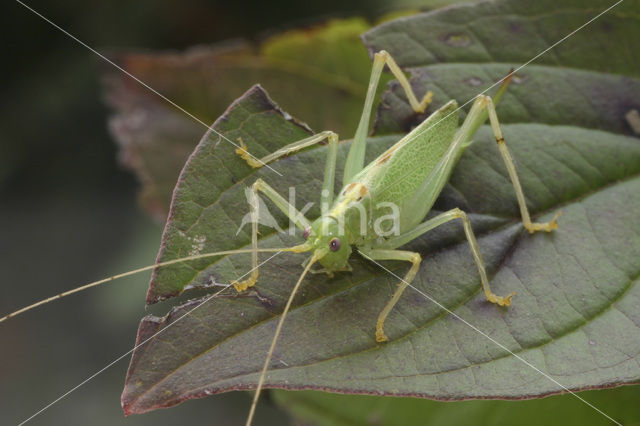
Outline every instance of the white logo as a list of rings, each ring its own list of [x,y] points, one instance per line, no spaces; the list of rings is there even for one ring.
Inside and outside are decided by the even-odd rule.
[[[379,237],[388,237],[392,235],[400,235],[400,210],[397,205],[384,201],[378,203],[375,208],[375,214],[367,214],[367,210],[362,202],[353,202],[348,205],[348,209],[358,210],[361,236],[372,232]],[[258,212],[257,223],[262,226],[274,229],[279,233],[287,232],[278,225],[276,220],[270,212],[264,200],[250,189],[245,187],[245,195],[251,210],[243,216],[240,226],[236,232],[236,236],[240,233],[246,224],[253,224],[254,220],[251,206],[257,207]],[[295,224],[304,222],[304,215],[315,203],[308,202],[299,212],[295,208],[295,188],[290,187],[288,204],[289,210],[287,215],[289,219],[289,235],[295,235],[296,228]],[[344,231],[344,212],[336,219],[343,233]],[[329,206],[322,206],[324,212],[328,210]]]
[[[259,205],[258,212],[258,224],[274,229],[280,233],[284,231],[278,224],[274,217],[272,216],[267,207],[267,206],[261,197],[257,197]],[[241,231],[245,225],[253,223],[252,218],[252,213],[250,210],[242,219],[241,224],[237,230],[236,237]],[[247,199],[248,204],[251,205],[251,201],[252,197],[251,189],[245,187],[245,195]]]

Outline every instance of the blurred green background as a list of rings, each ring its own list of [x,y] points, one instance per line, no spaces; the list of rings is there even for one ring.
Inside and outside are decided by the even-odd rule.
[[[0,155],[0,266],[2,273],[0,315],[86,282],[154,262],[163,229],[140,210],[136,202],[137,179],[118,165],[116,147],[106,129],[108,112],[103,102],[98,72],[100,59],[15,1],[7,3],[2,15],[4,51]],[[140,318],[147,313],[164,314],[168,306],[161,304],[145,311],[143,302],[149,275],[142,274],[49,305],[0,325],[0,424],[17,424],[132,348]],[[148,49],[177,49],[239,37],[256,40],[283,29],[302,27],[334,17],[359,16],[372,19],[394,8],[425,6],[424,2],[371,0],[306,2],[279,0],[269,2],[167,1],[56,2],[48,0],[26,3],[97,50]],[[124,419],[119,401],[129,357],[124,359],[34,419],[29,424],[101,425],[242,424],[251,400],[246,393],[232,393],[185,403],[177,407]],[[468,414],[487,403],[504,414],[500,419],[537,423],[536,412],[568,409],[573,419],[587,422],[598,414],[570,397],[551,397],[546,404],[476,401],[457,405]],[[264,398],[256,424],[289,424],[289,416]],[[633,387],[598,392],[597,400],[624,399],[633,407],[638,393]],[[473,422],[469,417],[441,418],[436,423]],[[451,403],[428,403],[428,409],[436,412]],[[295,404],[295,399],[279,398],[286,404]]]

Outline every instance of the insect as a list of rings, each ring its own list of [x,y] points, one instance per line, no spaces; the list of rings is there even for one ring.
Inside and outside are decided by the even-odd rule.
[[[267,370],[283,324],[296,293],[308,272],[317,262],[322,268],[313,271],[331,274],[351,270],[348,261],[355,251],[370,261],[395,260],[409,262],[411,266],[397,287],[392,297],[381,311],[376,322],[375,339],[381,343],[389,340],[384,329],[385,320],[417,273],[422,259],[418,253],[399,248],[423,234],[449,221],[460,219],[479,273],[485,297],[489,302],[502,306],[509,306],[514,293],[503,296],[497,295],[491,290],[480,251],[470,222],[465,212],[455,208],[423,222],[465,148],[469,146],[477,128],[489,118],[495,138],[515,191],[524,227],[531,233],[556,229],[558,213],[547,223],[536,223],[531,221],[514,163],[501,132],[493,100],[482,94],[476,98],[464,122],[458,127],[457,103],[452,99],[368,165],[364,164],[366,142],[374,96],[385,64],[400,83],[414,111],[423,113],[434,95],[428,91],[419,102],[404,74],[386,51],[380,51],[374,55],[372,71],[361,118],[346,160],[342,189],[335,197],[331,190],[334,186],[339,136],[331,131],[325,131],[288,145],[261,159],[254,158],[243,144],[236,151],[251,167],[261,167],[277,159],[299,150],[327,140],[329,146],[321,195],[322,215],[312,222],[261,179],[252,184],[249,195],[252,230],[251,249],[209,253],[170,261],[105,279],[45,300],[1,318],[0,322],[29,309],[86,288],[149,269],[193,259],[228,254],[251,253],[252,272],[247,279],[231,283],[239,293],[257,284],[259,276],[258,253],[268,251],[311,252],[281,315],[261,373],[246,424],[251,424]],[[259,249],[258,244],[260,193],[264,194],[303,232],[304,242],[296,246],[276,249]],[[496,94],[497,101],[502,96],[508,85],[510,74]]]
[[[235,151],[253,167],[259,167],[283,156],[328,139],[329,146],[322,189],[321,205],[330,207],[311,223],[261,178],[251,186],[252,238],[252,273],[246,280],[232,283],[239,292],[256,284],[259,276],[258,259],[258,220],[259,208],[258,193],[263,193],[303,231],[304,243],[288,250],[312,253],[282,313],[261,374],[247,421],[250,425],[269,363],[283,323],[294,296],[306,274],[317,261],[323,268],[319,270],[330,275],[336,272],[351,270],[348,261],[353,251],[372,261],[395,260],[410,262],[411,266],[377,319],[375,337],[378,342],[389,341],[384,329],[385,320],[417,273],[421,260],[419,253],[397,249],[425,233],[451,220],[460,219],[480,276],[485,297],[489,302],[502,306],[509,306],[513,293],[503,296],[496,295],[491,290],[480,251],[470,222],[465,212],[455,208],[422,222],[446,183],[457,161],[479,127],[488,117],[499,149],[507,169],[517,197],[524,227],[531,233],[556,229],[558,213],[547,223],[535,223],[531,221],[514,163],[501,132],[493,100],[489,96],[479,95],[475,100],[464,122],[458,129],[457,103],[453,100],[445,104],[409,133],[365,167],[364,162],[366,140],[373,100],[383,68],[386,64],[402,87],[414,111],[423,112],[431,101],[432,93],[428,91],[419,103],[408,81],[388,52],[382,51],[375,54],[363,112],[346,160],[342,189],[334,200],[331,190],[334,185],[338,135],[328,130],[289,145],[257,161],[249,155],[244,145]],[[383,228],[380,221],[384,218],[392,219],[397,234],[388,237],[389,227]],[[496,96],[502,97],[511,77],[510,73]]]

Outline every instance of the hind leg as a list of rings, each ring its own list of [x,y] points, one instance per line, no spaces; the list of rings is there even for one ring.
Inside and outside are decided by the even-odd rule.
[[[503,136],[492,99],[488,96],[480,95],[475,103],[480,103],[480,111],[486,107],[488,112],[490,123],[501,155],[506,167],[516,195],[520,210],[523,226],[531,233],[538,231],[550,232],[558,227],[557,220],[562,213],[558,211],[549,222],[540,223],[532,222],[530,217],[525,198],[514,163]],[[470,113],[467,119],[472,115]]]
[[[422,113],[430,103],[433,95],[431,91],[427,92],[419,102],[411,87],[407,78],[388,52],[383,50],[374,54],[374,58],[371,75],[364,106],[357,130],[346,160],[343,178],[343,185],[349,183],[352,177],[356,175],[364,166],[364,161],[366,146],[366,138],[369,129],[370,117],[373,104],[382,71],[386,64],[400,84],[406,94],[412,108],[415,112]]]

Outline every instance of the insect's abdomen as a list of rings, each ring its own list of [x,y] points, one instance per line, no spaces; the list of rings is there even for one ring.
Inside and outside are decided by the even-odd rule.
[[[446,157],[455,135],[458,123],[457,105],[455,101],[451,101],[438,110],[406,136],[371,163],[360,173],[354,177],[354,182],[360,182],[368,189],[375,216],[376,205],[383,202],[392,203],[400,207],[403,218],[409,217],[413,220],[404,219],[401,223],[402,231],[411,228],[423,219],[446,182],[453,164],[445,171],[442,166],[450,163]],[[433,171],[436,176],[440,171],[446,174],[440,186],[439,179],[432,182],[437,188],[427,182]],[[402,211],[407,204],[413,205],[412,212]],[[388,214],[388,211],[381,211],[380,214]]]

